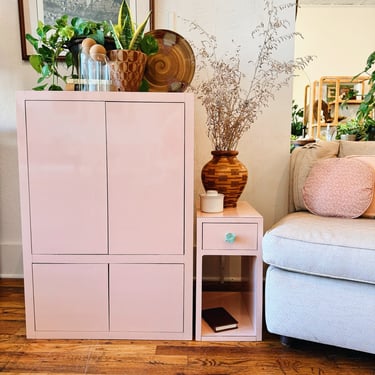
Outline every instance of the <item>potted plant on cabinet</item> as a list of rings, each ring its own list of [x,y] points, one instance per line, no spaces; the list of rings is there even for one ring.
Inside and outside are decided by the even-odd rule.
[[[54,24],[44,24],[40,19],[36,30],[37,38],[30,34],[26,34],[26,40],[31,43],[36,53],[30,56],[29,61],[34,70],[38,72],[40,76],[37,81],[38,85],[33,90],[63,90],[61,83],[66,83],[67,79],[75,76],[77,67],[77,60],[74,56],[73,50],[75,49],[76,41],[80,42],[84,37],[90,37],[100,44],[105,45],[111,41],[106,38],[109,32],[109,25],[105,22],[88,21],[78,17],[72,18],[70,23],[67,15],[63,15],[62,17],[56,20]],[[61,60],[64,54],[64,62]]]
[[[224,195],[224,207],[235,207],[240,196],[246,185],[248,176],[247,168],[237,159],[237,146],[244,133],[248,131],[278,90],[289,83],[296,70],[305,68],[309,62],[313,60],[312,56],[300,58],[286,62],[277,60],[274,53],[284,42],[293,39],[297,34],[292,32],[286,35],[280,35],[287,27],[288,21],[279,17],[279,11],[294,7],[295,3],[289,3],[284,6],[275,6],[272,1],[265,1],[264,13],[269,19],[261,23],[254,29],[251,35],[261,38],[258,55],[251,63],[254,69],[247,88],[243,88],[240,54],[240,48],[236,47],[233,55],[219,58],[217,40],[215,36],[209,34],[195,22],[188,21],[191,30],[196,30],[199,34],[202,43],[198,47],[191,43],[196,52],[197,66],[195,80],[199,83],[191,86],[192,91],[196,93],[206,111],[207,116],[206,123],[208,136],[213,146],[212,159],[203,168],[201,174],[202,182],[205,190],[216,190]]]
[[[112,78],[113,84],[118,91],[138,91],[143,78],[145,68],[147,60],[147,56],[158,51],[158,44],[154,37],[150,34],[144,35],[144,31],[151,14],[151,11],[144,21],[136,28],[133,22],[131,12],[129,6],[125,0],[123,0],[120,7],[118,17],[118,23],[114,26],[111,21],[111,32],[115,42],[116,48],[109,52],[109,57],[112,62],[111,67]],[[132,65],[132,69],[127,68]]]

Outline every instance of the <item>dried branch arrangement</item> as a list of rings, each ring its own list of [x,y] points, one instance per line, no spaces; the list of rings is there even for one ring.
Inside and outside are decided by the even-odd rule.
[[[274,98],[276,92],[289,83],[295,71],[303,69],[313,60],[312,56],[297,58],[287,62],[278,60],[272,56],[283,43],[301,34],[294,32],[286,34],[282,32],[289,27],[288,20],[280,18],[279,13],[296,5],[292,3],[275,6],[271,0],[266,0],[265,5],[265,12],[268,16],[267,22],[262,22],[251,32],[251,37],[260,39],[259,51],[255,61],[249,61],[253,68],[253,73],[246,90],[242,86],[245,76],[240,69],[240,57],[241,47],[237,45],[232,56],[226,54],[221,59],[217,57],[218,44],[215,36],[209,34],[195,22],[185,20],[189,25],[190,31],[197,31],[201,36],[201,41],[198,47],[191,41],[192,46],[195,51],[197,61],[196,76],[197,86],[192,85],[191,90],[196,93],[206,110],[208,136],[215,150],[235,150],[243,134],[248,131],[257,118]]]

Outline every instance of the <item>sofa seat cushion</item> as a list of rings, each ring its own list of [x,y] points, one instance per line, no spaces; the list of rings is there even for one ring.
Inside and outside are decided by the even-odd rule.
[[[263,258],[266,263],[281,268],[292,271],[321,276],[371,283],[375,283],[375,220],[364,218],[353,219],[317,216],[308,212],[303,211],[289,214],[273,226],[265,235],[263,239]]]

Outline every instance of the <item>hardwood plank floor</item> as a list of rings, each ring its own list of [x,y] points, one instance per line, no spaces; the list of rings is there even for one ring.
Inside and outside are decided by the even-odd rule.
[[[303,342],[292,348],[286,348],[279,343],[278,337],[264,332],[264,341],[255,343],[237,342],[211,342],[205,343],[193,341],[76,340],[26,340],[25,335],[25,323],[22,280],[10,279],[0,279],[0,372],[7,374],[62,374],[67,375],[72,374],[175,375],[244,375],[261,374],[272,375],[276,374],[289,375],[293,374],[312,375],[363,375],[375,375],[375,355],[368,354],[321,345]]]

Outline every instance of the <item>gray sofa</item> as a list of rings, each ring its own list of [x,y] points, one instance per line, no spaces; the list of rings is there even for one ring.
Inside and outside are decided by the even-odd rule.
[[[306,205],[306,185],[315,165],[323,160],[334,158],[345,158],[349,155],[375,155],[375,142],[338,142],[319,142],[295,149],[291,154],[290,167],[290,188],[289,213],[265,233],[263,240],[263,259],[268,265],[265,286],[265,312],[266,326],[269,332],[279,335],[283,338],[294,338],[352,349],[371,353],[375,353],[375,220],[372,215],[351,218],[310,212]],[[342,192],[358,185],[358,179],[354,177],[349,188],[342,185]],[[336,208],[341,209],[341,203],[335,203]],[[327,194],[327,207],[331,197]]]

